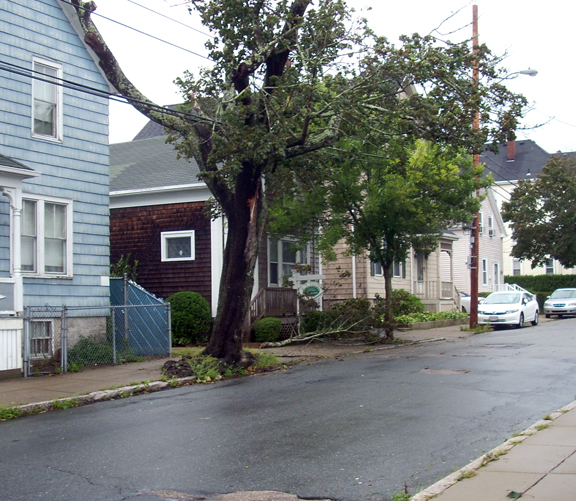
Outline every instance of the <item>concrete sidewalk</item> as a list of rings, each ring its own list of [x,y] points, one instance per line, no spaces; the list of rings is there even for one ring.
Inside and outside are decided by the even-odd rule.
[[[571,501],[576,499],[576,410],[576,402],[573,402],[543,420],[533,425],[518,436],[511,439],[465,467],[414,496],[411,501],[426,501],[432,498],[436,501],[508,501],[512,499],[519,499],[535,501]]]

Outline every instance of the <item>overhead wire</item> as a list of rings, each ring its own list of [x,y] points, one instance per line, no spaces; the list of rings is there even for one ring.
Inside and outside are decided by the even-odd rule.
[[[157,111],[174,116],[186,119],[192,119],[196,122],[203,122],[209,124],[219,124],[219,121],[172,109],[137,99],[121,96],[76,82],[66,79],[50,77],[34,70],[0,60],[0,69],[10,73],[49,83],[66,88],[98,97],[126,104],[130,104],[135,103],[147,106]]]
[[[143,31],[120,22],[97,13],[95,10],[91,15],[95,15],[101,18],[119,25],[151,38],[158,41],[189,53],[209,61],[213,61],[208,57],[163,39],[155,36]],[[62,2],[77,7],[69,0],[59,0]],[[159,15],[163,14],[157,13]],[[176,22],[178,21],[172,20]]]

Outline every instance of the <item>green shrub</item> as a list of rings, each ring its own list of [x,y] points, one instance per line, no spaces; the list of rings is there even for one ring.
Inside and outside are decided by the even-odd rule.
[[[167,299],[171,306],[171,318],[172,336],[174,344],[181,345],[186,345],[191,343],[198,344],[207,341],[212,319],[210,306],[207,300],[203,296],[198,293],[190,291],[183,291],[174,294]]]
[[[425,312],[415,313],[407,315],[401,315],[395,318],[398,324],[409,324],[421,322],[430,321],[450,319],[459,319],[468,317],[467,313],[458,312],[450,311],[445,312]]]
[[[425,311],[424,306],[419,298],[408,291],[403,289],[396,289],[392,291],[392,310],[395,317],[402,315],[408,315],[414,313],[420,313]]]
[[[278,339],[281,331],[281,319],[274,317],[267,317],[261,319],[254,324],[254,328],[255,338],[257,342],[272,342]]]
[[[114,354],[113,347],[111,343],[99,340],[92,337],[85,337],[81,336],[79,341],[68,351],[67,361],[70,367],[74,367],[90,365],[112,364],[114,359]]]
[[[516,284],[534,293],[536,291],[550,291],[550,293],[559,288],[576,287],[576,275],[543,274],[545,275],[527,275],[505,276],[505,283]]]
[[[307,333],[320,331],[328,328],[335,323],[338,315],[336,310],[327,310],[323,311],[314,311],[306,312],[302,317],[300,327],[303,332]]]

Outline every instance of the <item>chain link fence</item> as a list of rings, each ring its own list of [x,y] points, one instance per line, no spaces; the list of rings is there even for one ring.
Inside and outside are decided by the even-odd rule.
[[[42,373],[76,371],[89,366],[102,365],[110,365],[142,360],[149,356],[166,356],[171,354],[170,308],[168,302],[159,304],[99,307],[26,307],[24,315],[24,376]]]

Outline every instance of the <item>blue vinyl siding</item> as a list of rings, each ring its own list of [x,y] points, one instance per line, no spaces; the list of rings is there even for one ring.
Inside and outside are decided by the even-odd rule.
[[[19,161],[40,173],[39,177],[24,182],[23,195],[50,196],[73,201],[73,277],[63,279],[24,276],[24,305],[29,306],[49,305],[86,306],[109,305],[109,288],[102,285],[102,276],[109,275],[109,157],[108,134],[108,100],[67,88],[63,89],[63,131],[62,142],[52,141],[32,137],[31,125],[32,105],[32,82],[30,77],[0,70],[0,153]],[[0,60],[30,70],[33,66],[33,57],[39,57],[61,65],[63,78],[106,92],[110,88],[56,0],[11,0],[0,2]],[[0,276],[6,276],[9,265],[6,228],[0,230]],[[7,220],[7,203],[0,203],[0,222]]]

